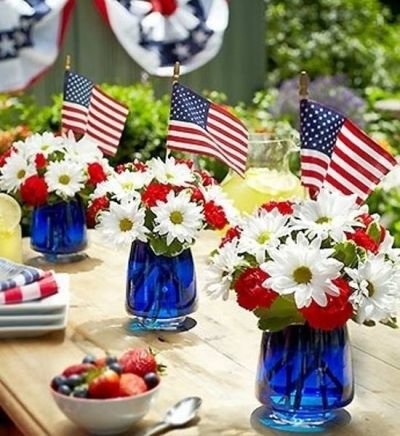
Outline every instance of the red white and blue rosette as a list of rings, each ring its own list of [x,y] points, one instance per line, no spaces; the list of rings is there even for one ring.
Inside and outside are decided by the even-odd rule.
[[[74,0],[0,0],[0,92],[10,92],[24,89],[31,84],[51,66],[57,58],[74,4]]]
[[[195,70],[209,61],[217,54],[222,45],[224,32],[228,26],[229,12],[227,0],[95,0],[98,8],[121,44],[131,57],[148,73],[159,76],[172,76],[172,68],[176,61],[180,62],[182,74]]]

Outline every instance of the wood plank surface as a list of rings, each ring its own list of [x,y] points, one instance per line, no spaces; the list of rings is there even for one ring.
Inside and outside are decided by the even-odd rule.
[[[127,434],[134,435],[158,421],[168,407],[185,396],[198,395],[203,399],[201,418],[196,426],[169,432],[173,436],[215,435],[228,436],[256,435],[258,431],[250,421],[251,414],[259,405],[254,395],[254,383],[261,333],[257,330],[254,316],[238,307],[233,299],[226,302],[211,300],[202,292],[207,254],[216,246],[216,237],[210,233],[204,233],[194,249],[199,287],[199,310],[192,316],[198,324],[192,329],[183,333],[151,333],[138,335],[129,331],[129,319],[125,311],[125,279],[128,251],[118,252],[101,244],[95,233],[91,233],[91,242],[88,250],[89,258],[81,263],[57,266],[55,271],[71,273],[71,301],[68,326],[65,332],[56,332],[39,338],[0,340],[0,405],[25,435],[81,436],[85,434],[64,417],[53,402],[48,388],[51,378],[70,364],[77,362],[87,353],[101,354],[107,351],[118,354],[130,347],[147,344],[159,352],[159,360],[168,366],[159,395],[151,412]],[[347,409],[353,418],[348,425],[329,431],[329,435],[364,436],[396,436],[400,434],[400,360],[399,333],[384,326],[368,328],[350,324],[355,369],[356,393],[355,399]],[[34,255],[25,240],[25,260],[34,265]],[[266,430],[262,434],[270,435],[285,434]]]

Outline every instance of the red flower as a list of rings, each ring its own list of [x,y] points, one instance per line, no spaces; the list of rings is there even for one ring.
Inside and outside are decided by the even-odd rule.
[[[48,197],[48,186],[44,178],[37,175],[32,175],[26,179],[23,183],[20,188],[20,192],[22,201],[28,205],[33,207],[42,205],[47,203]]]
[[[119,174],[124,172],[127,169],[125,165],[124,164],[120,164],[115,167],[115,171]]]
[[[0,155],[0,167],[4,166],[4,163],[5,165],[7,159],[12,153],[14,151],[12,147],[9,148],[9,149],[4,152],[4,153]]]
[[[157,201],[165,202],[168,194],[171,192],[172,188],[169,184],[163,184],[154,182],[148,185],[148,186],[142,194],[142,202],[148,207],[152,207],[157,205]]]
[[[261,206],[260,208],[269,212],[273,210],[274,209],[278,209],[279,212],[283,215],[291,215],[293,212],[293,203],[289,201],[282,201],[278,202],[274,201],[270,201],[262,205]]]
[[[379,244],[368,235],[364,229],[358,228],[353,232],[355,233],[347,233],[347,238],[350,240],[354,241],[356,245],[361,247],[368,251],[369,251],[376,254],[377,253],[379,248]]]
[[[194,164],[193,160],[189,159],[175,159],[176,163],[178,164],[182,164],[186,165],[189,169],[192,169],[194,165]]]
[[[101,211],[109,207],[109,199],[105,196],[101,196],[103,197],[96,198],[87,209],[86,214],[86,216],[87,224],[89,228],[93,228],[95,226],[97,214]]]
[[[94,186],[95,186],[99,183],[104,181],[108,178],[101,164],[97,162],[93,162],[95,163],[90,163],[87,168],[89,177],[88,183]]]
[[[219,205],[215,204],[214,200],[204,204],[204,212],[207,223],[209,225],[213,228],[218,229],[223,229],[228,223],[225,213],[224,209]]]
[[[134,169],[135,169],[140,172],[145,172],[148,168],[148,166],[144,163],[140,161],[136,160],[135,160],[133,164]]]
[[[191,197],[191,201],[196,202],[204,202],[204,198],[203,194],[199,188],[195,187],[194,187],[192,191]]]
[[[201,178],[203,186],[215,185],[216,181],[207,171],[201,170],[197,170],[196,172]]]
[[[35,162],[36,168],[37,170],[42,169],[47,165],[47,161],[46,157],[41,153],[37,153],[35,157]]]
[[[351,290],[347,281],[341,278],[337,278],[333,282],[338,288],[340,292],[340,296],[335,296],[327,295],[328,302],[326,307],[322,307],[313,301],[309,307],[305,307],[299,310],[312,328],[325,330],[332,330],[342,326],[352,317],[353,311],[352,304],[348,301],[351,294]]]
[[[366,227],[375,220],[373,218],[370,214],[367,213],[364,213],[358,217]]]
[[[228,229],[225,235],[222,239],[220,245],[220,247],[224,246],[226,243],[231,242],[234,238],[238,238],[240,236],[241,232],[241,230],[239,226],[235,226]]]
[[[237,301],[240,306],[247,310],[253,310],[259,307],[265,308],[269,308],[278,296],[273,290],[262,287],[262,283],[269,277],[268,274],[263,271],[259,268],[249,268],[243,272],[236,281],[234,285],[235,290],[237,293]]]

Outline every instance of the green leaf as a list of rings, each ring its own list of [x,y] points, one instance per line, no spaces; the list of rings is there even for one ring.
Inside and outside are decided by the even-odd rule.
[[[170,245],[167,245],[165,238],[152,236],[150,239],[150,245],[152,249],[156,255],[162,255],[172,257],[179,255],[185,248],[180,242],[174,239]]]
[[[352,241],[347,241],[336,244],[334,251],[333,257],[338,260],[342,262],[345,266],[350,267],[354,266],[357,262],[357,248],[356,244]]]
[[[373,222],[368,226],[367,230],[367,234],[377,243],[379,243],[381,238],[381,231],[380,226],[375,222]]]

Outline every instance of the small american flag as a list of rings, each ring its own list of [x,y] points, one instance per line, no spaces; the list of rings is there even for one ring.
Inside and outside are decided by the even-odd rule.
[[[310,193],[316,193],[323,186],[340,192],[347,195],[356,194],[359,203],[363,202],[369,194],[382,179],[396,164],[394,157],[381,146],[370,138],[349,120],[335,111],[315,102],[303,99],[300,103],[301,144],[301,176],[303,185],[310,189]]]
[[[62,109],[62,126],[63,130],[71,130],[75,132],[82,133],[86,133],[87,119],[88,111],[91,93],[94,85],[92,81],[85,77],[69,71],[66,71],[64,81],[64,99]]]
[[[87,121],[87,127],[86,136],[99,144],[100,149],[107,155],[115,155],[117,150],[124,127],[125,122],[128,115],[129,109],[106,94],[96,86],[92,90],[90,100]]]
[[[170,119],[167,140],[167,148],[216,157],[241,175],[245,173],[248,149],[248,131],[241,121],[235,117],[222,107],[205,99],[182,85],[175,83],[173,86]]]
[[[62,110],[62,129],[69,130],[84,134],[89,138],[94,141],[105,154],[113,156],[117,150],[129,109],[106,94],[93,84],[93,82],[85,77],[66,70],[64,85],[64,100]]]

